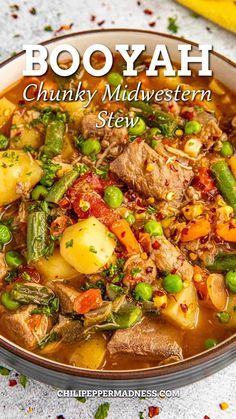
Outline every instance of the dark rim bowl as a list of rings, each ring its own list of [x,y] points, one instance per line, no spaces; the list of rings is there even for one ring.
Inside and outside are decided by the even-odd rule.
[[[164,389],[171,389],[197,381],[219,370],[233,362],[236,356],[236,334],[215,347],[192,357],[176,363],[146,369],[134,370],[105,371],[99,370],[89,370],[59,363],[42,357],[26,350],[0,335],[0,356],[2,360],[19,371],[42,382],[65,389],[126,389],[143,389],[147,388]],[[166,44],[167,46],[171,43],[176,45],[180,43],[187,43],[196,48],[198,44],[178,37],[150,31],[130,29],[109,29],[105,30],[84,31],[61,36],[42,43],[48,47],[59,42],[72,41],[77,38],[78,44],[85,37],[90,37],[90,41],[98,43],[100,39],[103,44],[114,35],[114,43],[120,43],[120,37],[127,38],[126,43],[132,38],[132,43],[136,37],[138,42],[144,38],[147,44],[149,38]],[[218,79],[222,74],[224,84],[227,84],[227,77],[223,75],[226,71],[230,72],[226,76],[231,77],[230,70],[235,77],[236,71],[236,63],[213,51],[212,56],[216,62],[215,64]],[[20,53],[6,60],[0,64],[0,70],[17,62],[24,52]]]

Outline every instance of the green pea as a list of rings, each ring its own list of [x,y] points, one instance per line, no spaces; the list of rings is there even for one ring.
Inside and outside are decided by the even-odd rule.
[[[176,293],[180,292],[183,288],[183,283],[182,279],[179,275],[175,274],[168,274],[163,280],[163,287],[167,292],[172,293]]]
[[[202,125],[197,121],[189,121],[185,124],[184,131],[185,129],[185,134],[189,135],[193,134],[197,134],[201,131],[202,127]]]
[[[138,118],[136,124],[134,126],[129,128],[129,134],[131,135],[135,135],[137,136],[143,134],[146,129],[146,125],[143,119],[139,117]]]
[[[82,143],[81,148],[82,153],[87,156],[91,155],[95,155],[99,153],[101,150],[101,146],[99,141],[95,139],[89,138]]]
[[[147,283],[143,282],[139,282],[136,286],[134,290],[134,298],[137,300],[143,300],[150,301],[152,297],[153,293],[153,289],[151,285]]]
[[[135,223],[136,220],[134,214],[130,212],[125,218],[127,222],[131,225]]]
[[[209,339],[206,339],[204,343],[205,349],[210,349],[214,347],[218,344],[218,341],[217,340],[212,338],[207,338]]]
[[[9,140],[5,135],[1,134],[0,135],[0,149],[3,150],[7,149],[9,142]]]
[[[217,313],[217,316],[220,322],[225,324],[229,322],[230,318],[230,314],[228,312],[224,311],[223,312]]]
[[[47,196],[48,192],[47,188],[45,186],[41,185],[38,185],[32,190],[31,195],[32,199],[34,200],[38,200],[43,199]]]
[[[12,237],[11,233],[9,228],[3,224],[0,224],[0,244],[5,244],[9,242],[10,242],[10,241]]]
[[[105,189],[104,194],[104,199],[106,203],[109,207],[114,209],[119,208],[123,201],[123,194],[121,190],[118,187],[114,186],[109,186]]]
[[[154,220],[149,220],[144,226],[144,230],[152,236],[158,236],[163,235],[163,231],[161,223]]]
[[[230,157],[232,156],[234,151],[231,143],[227,141],[225,141],[224,143],[223,141],[222,147],[220,151],[221,155],[224,157]]]
[[[1,301],[4,306],[8,309],[11,310],[15,310],[19,308],[20,307],[20,303],[17,302],[12,299],[9,292],[3,292],[1,296]]]
[[[236,293],[236,272],[232,271],[230,271],[226,274],[225,278],[226,286],[234,293]]]
[[[5,258],[7,265],[13,268],[16,268],[23,264],[24,259],[23,258],[19,252],[15,251],[8,251],[5,256]]]
[[[116,72],[114,72],[110,73],[107,77],[107,81],[108,79],[109,84],[115,87],[119,85],[123,84],[123,79],[122,75]]]

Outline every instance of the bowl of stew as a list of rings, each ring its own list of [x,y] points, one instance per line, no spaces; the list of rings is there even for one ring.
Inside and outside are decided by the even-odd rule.
[[[107,30],[77,33],[45,42],[49,51],[57,45],[68,43],[78,48],[81,54],[95,41],[104,44],[114,51],[115,42],[147,44],[147,51],[136,62],[137,77],[123,77],[124,60],[114,52],[114,65],[105,77],[93,77],[82,67],[71,77],[59,77],[49,69],[44,76],[22,78],[24,54],[19,54],[1,64],[0,127],[0,273],[1,277],[0,314],[0,355],[5,362],[33,378],[63,388],[172,388],[198,380],[224,367],[235,359],[236,297],[236,153],[236,91],[235,64],[216,53],[211,54],[211,67],[215,77],[164,77],[161,70],[158,77],[147,77],[145,72],[156,44],[166,44],[175,66],[179,67],[178,43],[190,43],[195,51],[198,45],[171,36],[140,30]],[[108,84],[112,91],[120,87],[119,95],[131,92],[141,81],[143,92],[174,89],[179,85],[183,89],[211,89],[212,100],[208,101],[198,95],[187,101],[125,100],[101,99]],[[80,82],[83,89],[98,90],[94,100],[86,107],[82,101],[36,100],[41,82],[46,90],[76,90]],[[113,116],[113,124],[119,118],[128,121],[137,117],[135,126],[97,126],[100,111]],[[104,56],[94,53],[93,66],[98,69],[104,65]],[[23,101],[23,91],[30,82],[35,85],[29,91],[32,101]],[[61,65],[65,68],[71,64],[66,56]]]

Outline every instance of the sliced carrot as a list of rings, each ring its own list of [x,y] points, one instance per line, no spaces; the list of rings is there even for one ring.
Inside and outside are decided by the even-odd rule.
[[[226,241],[232,242],[236,242],[236,223],[234,220],[230,220],[230,221],[220,224],[217,225],[216,230],[217,235]]]
[[[32,314],[29,319],[27,323],[30,328],[30,329],[34,330],[38,328],[39,328],[40,325],[42,320],[42,315],[40,314]]]
[[[208,235],[211,230],[211,226],[208,220],[204,219],[200,219],[198,220],[193,220],[188,223],[186,227],[182,230],[181,237],[181,241],[184,242],[192,241],[205,236]]]
[[[121,219],[112,223],[110,228],[111,230],[125,247],[128,253],[131,254],[139,253],[140,251],[140,246],[133,233],[127,221],[123,219]]]
[[[94,310],[98,308],[102,305],[102,298],[100,289],[90,289],[88,290],[83,292],[75,299],[73,307],[75,312],[79,314],[84,314],[92,310]]]

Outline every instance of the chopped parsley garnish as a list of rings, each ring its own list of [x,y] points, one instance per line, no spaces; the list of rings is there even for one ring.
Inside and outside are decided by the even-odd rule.
[[[169,31],[173,33],[177,33],[179,28],[176,22],[177,22],[177,17],[169,17],[168,20],[168,27],[167,27]]]
[[[76,400],[82,403],[85,403],[87,399],[85,398],[87,397],[80,397],[78,396],[74,398],[76,399]]]
[[[51,25],[47,25],[44,27],[44,31],[48,32],[52,32],[53,30]]]
[[[148,214],[152,215],[156,213],[156,208],[152,207],[153,206],[148,206],[147,211]]]
[[[27,385],[28,381],[28,377],[22,374],[21,374],[19,378],[19,382],[21,386],[25,389]]]
[[[0,375],[4,376],[8,376],[10,373],[12,371],[7,368],[2,366],[1,366],[0,367]]]
[[[110,403],[106,402],[102,404],[101,404],[98,408],[95,414],[94,419],[106,419],[108,415],[108,412],[110,407]]]
[[[73,247],[73,239],[70,240],[65,243],[65,247],[68,248]]]
[[[90,246],[89,249],[89,251],[96,254],[97,252],[96,248],[94,246]]]
[[[141,271],[141,269],[137,267],[138,268],[135,268],[131,269],[131,274],[135,279],[137,277],[138,273],[142,272]]]

